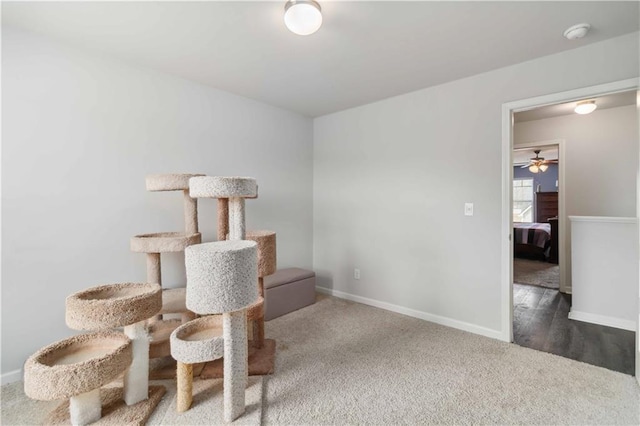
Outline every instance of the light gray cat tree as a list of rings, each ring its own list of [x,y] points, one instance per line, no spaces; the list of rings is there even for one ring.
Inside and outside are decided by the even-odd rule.
[[[222,314],[222,323],[224,346],[224,416],[225,422],[231,422],[245,412],[245,390],[248,378],[247,308],[258,301],[259,294],[257,285],[258,273],[258,263],[257,242],[245,240],[245,219],[244,198],[257,196],[257,186],[255,180],[251,178],[230,177],[195,177],[190,180],[191,197],[229,198],[229,240],[192,246],[185,250],[185,260],[187,275],[187,308],[199,314]]]

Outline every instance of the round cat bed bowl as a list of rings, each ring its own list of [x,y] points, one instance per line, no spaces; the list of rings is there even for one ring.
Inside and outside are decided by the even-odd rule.
[[[171,335],[171,355],[178,361],[187,364],[191,364],[212,361],[223,357],[224,351],[223,326],[222,324],[223,318],[221,315],[214,315],[199,318],[191,321],[175,329]]]
[[[198,198],[255,198],[257,195],[257,183],[254,178],[244,177],[220,177],[203,176],[190,178],[189,185],[190,193],[191,197]]]
[[[162,309],[162,289],[158,284],[148,283],[117,283],[93,287],[66,297],[66,324],[71,328],[77,330],[92,330],[109,329],[134,324],[152,317]]]
[[[170,319],[166,320],[159,320],[148,326],[148,330],[150,338],[149,358],[162,358],[171,355],[170,340],[171,333],[183,323],[180,319]]]
[[[130,248],[132,252],[151,253],[181,252],[187,247],[192,245],[201,243],[201,233],[189,234],[178,232],[165,232],[161,233],[143,234],[132,237],[130,243]]]
[[[200,176],[206,176],[203,174],[157,174],[155,175],[150,175],[146,176],[146,189],[149,191],[170,191],[185,190],[189,189],[189,178]]]
[[[52,400],[73,397],[96,389],[112,381],[128,368],[132,360],[132,351],[131,340],[124,334],[114,331],[82,334],[52,344],[40,350],[30,357],[25,363],[24,384],[25,394],[31,398],[39,400]]]
[[[249,321],[253,320],[257,320],[264,317],[264,298],[260,295],[257,302],[251,305],[247,309],[247,318]]]

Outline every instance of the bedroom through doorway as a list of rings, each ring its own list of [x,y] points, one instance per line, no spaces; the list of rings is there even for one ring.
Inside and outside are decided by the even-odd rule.
[[[512,341],[521,346],[550,353],[632,375],[635,371],[635,331],[612,323],[608,324],[597,319],[577,318],[575,312],[581,312],[579,304],[590,291],[583,277],[584,264],[573,259],[576,249],[599,249],[575,239],[573,221],[581,218],[609,220],[619,217],[636,217],[635,198],[638,149],[638,119],[635,109],[635,90],[540,107],[513,113],[511,168],[512,262]],[[596,105],[591,114],[578,114],[573,110],[584,101]],[[612,284],[602,276],[596,287],[605,288]],[[637,299],[637,292],[630,291],[626,296],[615,294],[627,300]]]

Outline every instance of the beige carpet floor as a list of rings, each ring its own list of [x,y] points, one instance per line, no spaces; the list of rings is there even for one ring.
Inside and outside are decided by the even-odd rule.
[[[560,280],[559,275],[559,265],[540,261],[526,259],[514,258],[514,266],[513,270],[515,283],[533,285],[547,288],[558,289]]]
[[[324,297],[314,305],[267,323],[267,335],[278,342],[276,374],[265,379],[265,402],[262,421],[266,424],[533,424],[543,425],[568,424],[583,425],[606,424],[640,425],[640,390],[633,377],[549,354],[536,351],[348,301]]]
[[[265,377],[247,392],[248,414],[239,423],[289,425],[314,424],[565,424],[586,425],[613,424],[640,425],[640,390],[634,378],[630,376],[378,309],[322,295],[316,304],[267,323],[266,335],[277,340],[276,374]],[[174,412],[175,389],[170,381],[165,381],[169,391],[148,423],[156,425],[183,424],[221,424],[220,417],[205,404],[208,395],[220,395],[219,382],[203,381],[198,384],[197,410],[185,417]],[[39,413],[49,410],[52,404],[28,400],[21,392],[21,383],[2,386],[2,425],[37,424]],[[208,387],[218,392],[201,391]]]

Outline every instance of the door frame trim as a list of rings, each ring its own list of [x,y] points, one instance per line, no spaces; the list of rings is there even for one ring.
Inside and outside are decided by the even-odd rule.
[[[512,282],[513,276],[513,245],[511,241],[512,233],[512,195],[513,165],[512,161],[513,141],[513,113],[525,111],[544,106],[561,103],[575,101],[586,98],[600,96],[639,89],[639,78],[632,78],[608,83],[540,96],[504,103],[502,107],[502,202],[501,235],[501,318],[502,327],[501,339],[507,342],[513,342],[513,308],[512,304],[513,294]],[[640,378],[640,361],[636,366],[636,377]],[[636,329],[636,336],[640,335]],[[636,351],[640,348],[636,346]]]

